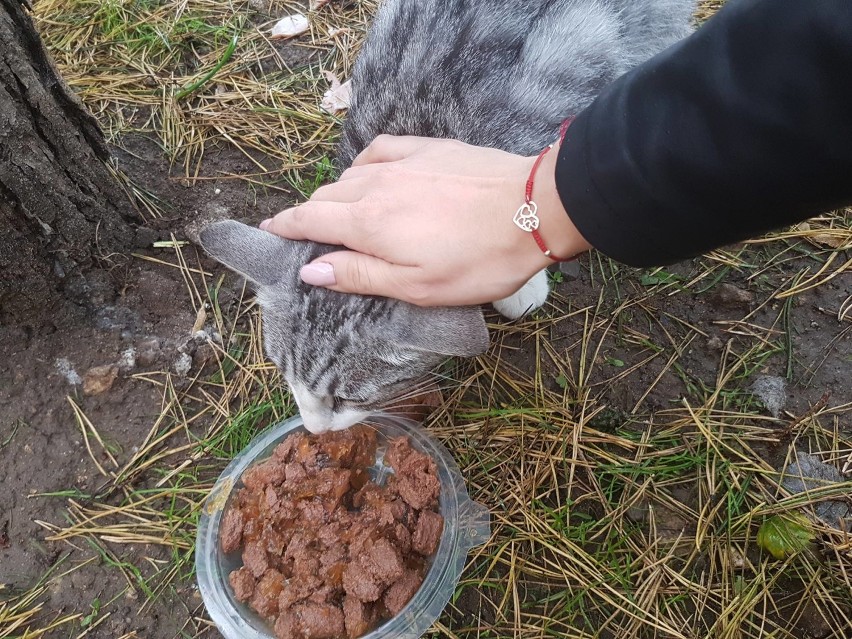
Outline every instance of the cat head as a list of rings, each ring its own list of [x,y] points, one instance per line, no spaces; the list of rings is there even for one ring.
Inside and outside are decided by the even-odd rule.
[[[488,332],[479,307],[423,308],[392,299],[344,294],[304,284],[299,277],[299,267],[335,248],[325,245],[287,240],[262,230],[229,220],[215,223],[203,228],[199,235],[200,244],[210,256],[249,280],[256,289],[258,302],[263,312],[264,347],[267,355],[281,371],[289,385],[307,429],[313,432],[345,429],[396,399],[412,392],[433,367],[449,356],[473,356],[484,352],[488,344]]]

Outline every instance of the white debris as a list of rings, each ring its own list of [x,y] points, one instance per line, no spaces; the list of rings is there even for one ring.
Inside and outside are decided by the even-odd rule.
[[[285,17],[278,21],[271,29],[270,36],[273,39],[287,39],[295,37],[304,33],[309,29],[309,21],[307,17],[301,14],[295,14]]]
[[[309,6],[310,10],[314,11],[318,10],[330,2],[330,0],[310,0]]]
[[[119,370],[124,373],[127,373],[133,370],[136,366],[136,350],[132,345],[122,352],[117,363]]]
[[[326,91],[319,107],[330,114],[336,114],[349,108],[351,101],[351,80],[341,83],[335,74],[329,71],[324,71],[323,74],[329,81],[331,85],[330,89]]]
[[[190,372],[192,365],[192,357],[186,353],[180,353],[174,362],[173,366],[175,373],[181,377],[186,377]]]
[[[55,368],[59,374],[63,376],[70,385],[82,385],[83,380],[73,367],[72,363],[65,357],[56,359],[55,364]]]

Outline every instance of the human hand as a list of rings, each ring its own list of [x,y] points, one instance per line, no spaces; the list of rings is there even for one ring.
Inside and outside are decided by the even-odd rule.
[[[501,299],[517,291],[532,275],[553,262],[538,249],[533,237],[513,224],[513,216],[523,202],[525,186],[535,159],[449,140],[382,135],[366,148],[335,183],[319,188],[308,202],[284,211],[261,223],[261,228],[292,240],[308,240],[343,246],[349,249],[327,253],[300,270],[303,281],[338,291],[392,297],[423,306],[477,304]],[[565,214],[554,183],[556,152],[546,154],[536,173],[533,199],[538,205],[541,236],[555,255],[572,256],[590,248]]]

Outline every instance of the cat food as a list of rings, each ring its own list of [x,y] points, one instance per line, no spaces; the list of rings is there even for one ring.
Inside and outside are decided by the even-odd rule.
[[[437,511],[440,485],[433,459],[412,448],[407,437],[391,439],[383,461],[395,471],[381,487],[371,480],[367,469],[375,464],[376,432],[359,425],[348,430],[317,435],[294,433],[276,447],[271,457],[246,470],[235,503],[224,515],[219,537],[223,553],[241,552],[243,566],[228,575],[235,597],[267,620],[279,639],[355,639],[400,611],[420,588],[427,569],[427,559],[436,552],[443,531],[444,519]]]

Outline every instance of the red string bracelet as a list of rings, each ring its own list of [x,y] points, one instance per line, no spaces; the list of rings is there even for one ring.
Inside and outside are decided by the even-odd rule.
[[[532,192],[536,172],[547,152],[555,146],[551,144],[542,150],[535,161],[526,184],[525,195],[525,202],[519,208],[515,214],[513,221],[521,230],[531,233],[533,238],[540,249],[546,256],[556,262],[565,262],[574,260],[577,256],[562,258],[554,255],[546,245],[539,232],[540,220],[537,214],[537,205],[532,199]],[[559,137],[559,143],[563,141],[568,128],[574,118],[568,118],[562,124]]]

